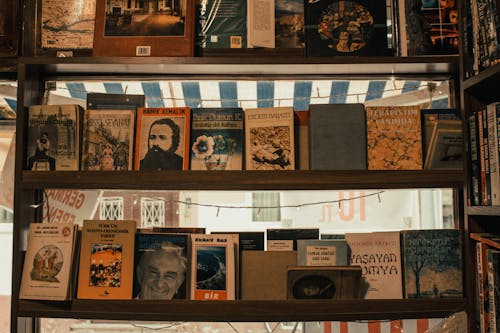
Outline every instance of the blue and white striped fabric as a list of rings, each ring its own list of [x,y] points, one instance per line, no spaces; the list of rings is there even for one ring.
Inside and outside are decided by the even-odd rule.
[[[215,80],[193,81],[184,81],[141,81],[103,82],[92,81],[82,82],[57,82],[57,89],[51,93],[67,97],[85,100],[87,92],[142,94],[146,96],[146,103],[148,107],[169,107],[178,106],[201,107],[234,107],[238,106],[244,108],[291,106],[296,110],[306,110],[309,104],[330,103],[364,103],[370,101],[377,100],[421,90],[427,90],[428,81],[380,80],[318,80],[314,81],[302,80],[250,81],[219,81]],[[448,107],[448,93],[433,99],[433,107]],[[439,85],[446,82],[434,82]]]

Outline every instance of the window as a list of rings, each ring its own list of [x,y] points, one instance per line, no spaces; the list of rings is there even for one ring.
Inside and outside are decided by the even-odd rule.
[[[102,197],[100,204],[100,216],[99,216],[101,220],[123,220],[124,216],[124,202],[123,197]]]
[[[165,222],[165,203],[163,200],[143,197],[141,199],[141,227],[144,228],[159,227],[163,227]]]

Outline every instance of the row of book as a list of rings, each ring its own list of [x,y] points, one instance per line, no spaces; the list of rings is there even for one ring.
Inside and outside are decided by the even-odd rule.
[[[500,282],[500,238],[497,234],[481,233],[471,233],[470,237],[475,244],[476,269],[475,270],[476,292],[477,302],[476,300],[480,333],[497,332],[498,330],[500,318],[500,294],[498,286]]]
[[[459,112],[454,109],[420,110],[419,106],[365,106],[361,104],[311,104],[308,111],[294,111],[292,107],[255,108],[251,109],[233,108],[144,107],[145,98],[141,95],[88,94],[86,110],[77,105],[31,105],[28,110],[26,169],[38,171],[60,171],[181,170],[286,170],[302,169],[323,170],[381,170],[460,169],[462,165],[462,133]]]
[[[474,206],[492,206],[500,205],[500,169],[499,160],[500,148],[499,144],[500,108],[500,103],[490,103],[468,116],[468,136],[469,156],[468,160],[470,173],[469,178],[469,205]]]
[[[412,230],[366,233],[348,233],[344,235],[319,235],[319,229],[269,229],[264,232],[202,233],[203,228],[174,228],[136,229],[136,221],[84,220],[82,228],[68,223],[31,223],[21,282],[20,299],[50,300],[89,299],[122,299],[169,300],[174,299],[221,300],[350,299],[457,298],[463,297],[461,232],[457,230]],[[263,249],[266,234],[267,250]]]
[[[108,0],[100,0],[81,6],[75,6],[71,1],[62,5],[55,0],[43,0],[41,4],[40,28],[42,49],[61,50],[67,57],[70,50],[93,49],[94,56],[194,56],[196,44],[201,50],[259,48],[305,50],[306,56],[367,55],[394,55],[397,44],[401,55],[458,54],[458,14],[456,0],[394,1],[390,4],[392,10],[388,10],[386,0],[340,2],[329,0],[277,2],[273,0],[205,0],[196,4],[191,0],[172,2],[156,2],[150,5],[121,2],[110,5]],[[81,29],[70,29],[77,24]]]

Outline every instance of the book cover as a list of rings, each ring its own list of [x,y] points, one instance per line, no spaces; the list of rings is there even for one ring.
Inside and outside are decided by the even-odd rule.
[[[30,105],[28,113],[27,136],[26,146],[27,148],[27,155],[26,166],[27,170],[42,171],[76,171],[79,169],[80,153],[80,144],[81,116],[83,109],[77,105]]]
[[[133,155],[134,151],[133,147],[135,135],[135,110],[92,110],[88,109],[84,111],[83,132],[82,163],[81,170],[88,171],[108,171],[133,170]]]
[[[263,108],[245,109],[244,113],[245,121],[245,166],[246,170],[295,170],[294,120],[293,107],[275,107],[273,108]]]
[[[367,166],[366,123],[366,116],[365,109],[363,104],[310,104],[309,129],[309,165],[311,170],[366,170]]]
[[[210,234],[237,234],[239,238],[239,249],[240,253],[243,251],[264,251],[264,241],[265,233],[260,231],[234,232],[229,232],[225,231],[221,232],[216,232],[214,231]]]
[[[420,107],[417,105],[413,106],[366,106],[367,128],[367,148],[368,170],[421,170],[423,166]]]
[[[361,287],[361,267],[357,266],[337,266],[333,267],[289,267],[287,273],[287,299],[358,299]]]
[[[240,0],[201,0],[198,6],[198,17],[199,29],[198,36],[201,48],[246,48],[247,42],[247,6],[246,1]]]
[[[297,266],[297,251],[245,251],[241,253],[241,300],[285,300],[287,297],[286,283],[287,279],[287,268]]]
[[[296,169],[301,170],[309,170],[309,117],[310,113],[308,109],[303,111],[294,111],[294,131],[295,153],[295,165]]]
[[[190,122],[190,109],[187,107],[174,107],[170,108],[138,108],[137,118],[134,169],[142,171],[171,170],[187,170],[189,165],[189,144]]]
[[[242,170],[243,166],[243,148],[244,140],[243,117],[243,109],[239,108],[192,108],[191,113],[190,150],[190,170]]]
[[[356,233],[346,233],[345,235],[350,251],[350,265],[362,266],[363,285],[361,297],[365,299],[403,299],[403,274],[401,261],[400,238],[400,232],[390,231],[388,232]]]
[[[202,234],[206,233],[206,228],[200,227],[153,227],[152,230],[153,232],[174,233],[193,233]]]
[[[458,54],[458,12],[456,0],[406,0],[404,1],[398,1],[400,26],[400,36],[402,52],[403,56],[433,55],[448,54]]]
[[[247,48],[259,47],[275,48],[275,0],[247,0]]]
[[[73,286],[73,261],[76,231],[76,227],[74,224],[62,223],[31,223],[29,233],[27,250],[25,256],[19,296],[20,299],[45,300],[55,300],[60,301],[70,299]]]
[[[463,139],[462,124],[461,120],[441,120],[435,124],[425,160],[424,169],[455,169],[459,170],[463,169],[464,153]]]
[[[86,100],[86,108],[94,110],[136,110],[140,107],[145,107],[145,95],[133,94],[121,94],[99,93],[87,93]]]
[[[456,109],[421,109],[420,112],[421,117],[422,135],[422,144],[423,156],[426,156],[434,128],[437,123],[441,120],[461,120],[460,110]]]
[[[298,266],[345,266],[349,265],[349,254],[347,242],[345,239],[334,239],[328,240],[324,239],[320,240],[312,240],[298,239],[297,244]]]
[[[304,9],[304,2],[299,0],[292,0],[288,1],[275,1],[275,47],[284,49],[289,48],[294,48],[305,49]]]
[[[236,260],[238,256],[235,245],[237,241],[238,236],[234,234],[218,234],[214,235],[196,234],[191,234],[191,293],[191,299],[196,300],[234,300],[236,296],[236,272],[238,272],[235,266]]]
[[[83,225],[79,264],[77,298],[82,299],[92,299],[127,300],[132,299],[134,263],[134,249],[136,222],[131,220],[114,221],[108,220],[84,220]]]
[[[190,238],[188,234],[172,233],[136,233],[135,255],[134,286],[133,298],[137,299],[158,300],[185,299],[189,298],[189,293],[187,289],[189,285],[189,275],[190,271],[189,262],[189,242]]]
[[[194,55],[194,48],[195,4],[194,0],[164,1],[147,2],[143,1],[133,2],[123,2],[112,0],[97,0],[96,7],[93,49],[93,56],[152,56],[156,57],[169,56],[178,56],[189,57]]]
[[[95,12],[95,1],[76,0],[72,1],[42,0],[41,9],[40,30],[41,34],[40,39],[40,44],[43,49],[56,49],[63,50],[86,49],[92,49],[93,45]]]
[[[348,1],[330,0],[305,1],[305,28],[306,52],[308,56],[349,56],[358,55],[362,56],[389,55],[387,32],[386,2],[382,0],[369,1],[365,0]]]
[[[297,251],[297,239],[304,239],[319,240],[319,228],[305,228],[283,229],[278,229],[270,228],[266,230],[267,250],[270,251]]]
[[[448,229],[442,230],[404,230],[401,232],[402,238],[401,245],[402,251],[404,279],[404,292],[405,298],[463,298],[462,268],[462,236],[460,230]]]

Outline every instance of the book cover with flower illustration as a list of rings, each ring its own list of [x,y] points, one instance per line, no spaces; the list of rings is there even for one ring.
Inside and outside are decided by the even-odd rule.
[[[243,108],[192,108],[191,113],[190,154],[190,170],[242,170],[243,162],[243,112]]]
[[[377,55],[389,55],[387,32],[386,5],[386,0],[353,0],[349,1],[329,0],[307,0],[305,4],[305,28],[306,52],[307,56],[358,55],[368,56]]]
[[[294,114],[293,107],[276,107],[272,108],[262,108],[246,109],[244,113],[245,117],[245,170],[295,170],[295,164],[294,123]]]
[[[366,106],[368,170],[421,170],[423,167],[420,107],[417,105],[413,106]]]

